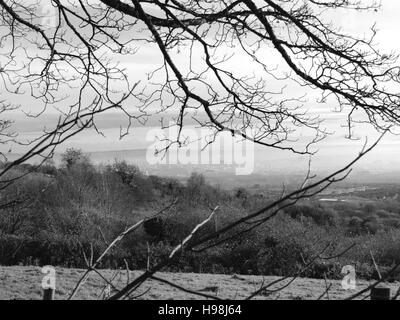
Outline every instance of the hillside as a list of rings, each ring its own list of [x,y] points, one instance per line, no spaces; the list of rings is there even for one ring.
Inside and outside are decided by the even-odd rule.
[[[230,190],[211,185],[203,175],[194,172],[185,182],[170,178],[147,175],[136,166],[119,160],[108,166],[100,167],[93,164],[89,156],[78,150],[71,149],[63,155],[63,162],[59,167],[48,162],[38,170],[20,179],[10,187],[0,191],[0,197],[9,205],[0,209],[0,264],[6,266],[22,265],[31,266],[53,265],[68,268],[81,268],[86,266],[86,258],[92,251],[94,258],[99,257],[108,244],[129,226],[158,212],[163,212],[127,236],[103,258],[98,267],[102,269],[124,268],[127,264],[131,270],[142,270],[148,266],[148,257],[150,252],[149,267],[153,266],[168,257],[169,253],[202,221],[210,214],[210,208],[219,207],[218,211],[211,221],[198,230],[193,240],[200,239],[247,215],[259,210],[280,197],[282,190],[265,188],[261,185]],[[376,271],[371,258],[372,253],[383,275],[400,261],[400,216],[399,203],[400,185],[353,186],[349,185],[337,187],[313,198],[307,198],[281,210],[279,214],[254,229],[246,230],[246,225],[238,225],[227,234],[228,240],[223,243],[207,243],[211,246],[204,251],[200,245],[192,250],[185,250],[179,258],[169,263],[162,271],[222,274],[269,275],[279,276],[301,273],[305,277],[319,279],[342,279],[342,266],[351,265],[356,269],[358,277],[366,280],[377,279]],[[9,178],[27,173],[36,168],[22,165],[9,172]],[[400,280],[400,274],[398,270],[391,275],[391,280]],[[308,261],[313,261],[312,265],[303,270]],[[286,190],[294,189],[293,185]]]

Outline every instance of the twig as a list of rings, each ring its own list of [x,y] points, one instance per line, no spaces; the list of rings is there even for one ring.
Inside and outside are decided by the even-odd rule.
[[[171,204],[154,215],[150,217],[141,220],[128,228],[116,237],[103,252],[95,262],[88,268],[84,274],[77,283],[74,289],[68,299],[71,300],[76,294],[80,288],[85,282],[90,272],[94,270],[108,252],[120,241],[126,236],[138,228],[144,223],[149,220],[150,220],[159,215],[170,209],[177,203],[178,199],[175,199]]]
[[[375,260],[371,249],[370,251],[370,255],[373,262],[375,268],[377,272],[379,279],[382,279],[382,277],[378,267]]]
[[[170,286],[178,289],[185,292],[196,295],[211,299],[218,300],[222,300],[222,299],[216,296],[210,295],[196,291],[188,289],[176,284],[169,281],[155,276],[151,276],[151,279],[153,279],[166,284],[170,285]]]
[[[388,277],[396,271],[400,265],[400,263],[397,263],[386,275],[386,276],[380,279],[371,285],[364,289],[351,296],[348,297],[344,300],[352,300],[366,292],[367,292],[381,283]]]
[[[191,240],[198,230],[210,221],[213,217],[219,208],[219,205],[210,213],[209,217],[195,227],[192,231],[189,236],[188,236],[172,251],[168,257],[155,266],[149,270],[147,270],[140,276],[133,281],[128,285],[112,296],[110,299],[113,300],[119,299],[125,296],[130,294],[133,290],[135,290],[144,282],[152,276],[166,265],[175,257],[178,252],[182,251],[187,243]]]

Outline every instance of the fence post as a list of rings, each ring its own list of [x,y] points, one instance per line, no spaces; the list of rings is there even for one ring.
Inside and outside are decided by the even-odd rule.
[[[371,293],[370,298],[372,300],[390,300],[391,298],[391,289],[388,287],[382,286],[378,286],[380,287],[375,287],[371,289]]]
[[[51,288],[47,288],[49,289],[44,289],[43,292],[43,300],[54,300],[54,294],[55,290]]]

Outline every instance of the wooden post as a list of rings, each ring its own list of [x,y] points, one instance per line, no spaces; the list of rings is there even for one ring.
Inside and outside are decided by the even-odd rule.
[[[54,294],[55,290],[51,288],[47,288],[49,289],[44,289],[43,292],[43,300],[54,300]]]
[[[371,291],[371,294],[370,299],[373,300],[390,300],[391,298],[391,291],[389,287],[381,286],[370,289],[372,290]]]

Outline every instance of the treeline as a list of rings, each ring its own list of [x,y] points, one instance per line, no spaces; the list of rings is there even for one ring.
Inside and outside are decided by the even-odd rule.
[[[28,174],[0,192],[0,265],[43,265],[47,264],[70,267],[85,267],[85,256],[92,250],[96,257],[116,236],[128,226],[145,217],[149,217],[178,198],[177,203],[171,210],[146,224],[143,228],[125,238],[103,261],[101,268],[125,268],[125,262],[132,269],[142,269],[146,267],[150,249],[150,263],[155,264],[168,254],[192,229],[210,213],[210,208],[220,205],[220,209],[213,222],[202,230],[199,236],[207,232],[214,231],[272,201],[267,194],[252,194],[241,188],[232,192],[207,184],[203,176],[195,173],[184,183],[175,179],[144,175],[137,166],[116,160],[112,165],[96,166],[80,150],[70,149],[63,154],[60,167],[48,162],[37,168],[30,165],[20,165],[7,174],[10,179]],[[343,265],[354,264],[359,276],[367,278],[374,277],[374,269],[370,256],[370,249],[383,271],[400,261],[400,248],[396,245],[400,239],[400,230],[393,224],[367,222],[363,220],[356,226],[350,214],[341,215],[342,208],[329,208],[310,202],[290,207],[265,225],[250,232],[233,238],[222,244],[200,252],[186,252],[165,269],[170,271],[286,275],[297,272],[323,248],[330,244],[325,256],[332,256],[355,244],[353,248],[341,256],[331,260],[318,259],[301,276],[340,278]],[[371,212],[363,217],[368,220]]]

